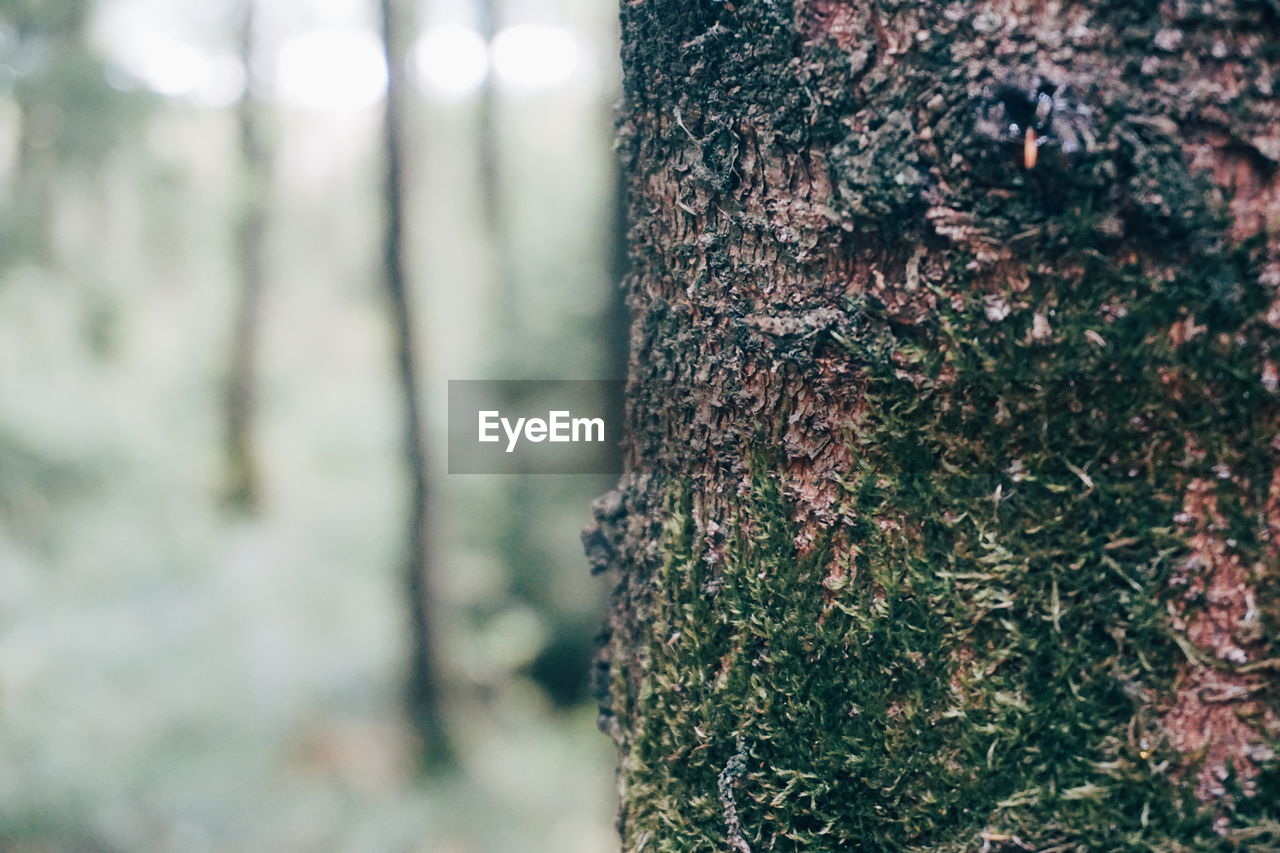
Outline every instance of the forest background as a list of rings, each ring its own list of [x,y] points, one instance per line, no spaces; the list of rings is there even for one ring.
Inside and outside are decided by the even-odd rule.
[[[445,389],[448,378],[609,378],[617,374],[617,207],[611,146],[616,56],[615,9],[585,0],[439,0],[396,9],[403,129],[403,246],[429,501],[435,678],[450,760],[425,762],[406,699],[413,636],[405,573],[413,462],[406,457],[396,304],[386,299],[386,54],[378,4],[358,0],[222,0],[192,5],[143,0],[4,0],[0,5],[0,848],[19,850],[597,851],[614,847],[611,745],[596,730],[586,680],[604,588],[588,575],[577,535],[607,477],[447,477],[444,464]]]

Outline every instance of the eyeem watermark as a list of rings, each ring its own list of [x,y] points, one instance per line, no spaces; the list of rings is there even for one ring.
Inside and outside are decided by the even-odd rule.
[[[615,474],[621,470],[621,419],[623,382],[603,380],[453,380],[449,382],[449,474],[565,473],[574,474]]]
[[[551,411],[546,420],[539,418],[516,418],[514,424],[497,410],[479,411],[478,442],[497,442],[501,440],[497,432],[499,425],[507,439],[506,453],[513,453],[521,437],[530,442],[579,442],[604,441],[605,431],[605,418],[573,417],[568,410]]]

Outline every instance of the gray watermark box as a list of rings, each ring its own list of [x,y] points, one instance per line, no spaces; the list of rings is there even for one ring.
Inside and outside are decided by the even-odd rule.
[[[448,384],[448,470],[450,474],[616,474],[622,472],[622,401],[625,382],[611,380],[450,380]]]

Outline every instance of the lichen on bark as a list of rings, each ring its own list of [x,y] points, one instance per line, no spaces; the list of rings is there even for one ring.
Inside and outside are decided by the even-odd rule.
[[[1280,846],[1276,651],[1280,504],[1277,331],[1280,327],[1280,114],[1273,96],[1280,20],[1267,4],[901,3],[636,0],[622,5],[625,87],[619,148],[630,177],[632,346],[629,474],[596,508],[591,557],[616,583],[598,669],[602,724],[620,748],[621,837],[626,850],[1269,850]],[[1022,122],[1033,126],[1040,153],[1029,170]],[[992,116],[1011,117],[1021,136],[992,131]]]

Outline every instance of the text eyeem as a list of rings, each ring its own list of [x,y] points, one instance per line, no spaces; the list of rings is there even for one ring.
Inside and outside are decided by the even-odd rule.
[[[518,418],[513,422],[495,410],[483,410],[478,412],[478,442],[500,442],[499,427],[505,433],[507,440],[506,453],[513,453],[521,437],[530,442],[604,442],[605,424],[603,418],[574,418],[569,411],[550,411],[546,420],[539,418]]]

